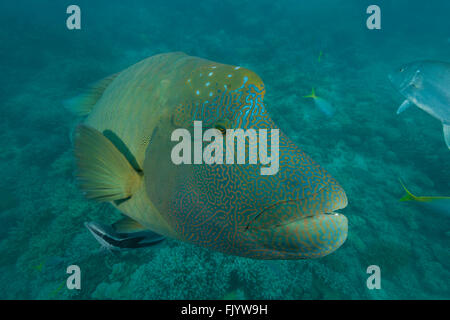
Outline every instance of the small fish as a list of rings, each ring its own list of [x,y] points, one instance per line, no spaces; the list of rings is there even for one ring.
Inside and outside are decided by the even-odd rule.
[[[446,213],[444,214],[450,215],[450,197],[440,196],[416,196],[411,193],[400,180],[400,182],[406,193],[399,201],[413,201],[421,204],[437,212]]]
[[[334,108],[329,102],[324,99],[320,97],[316,96],[314,88],[312,88],[312,93],[309,95],[303,97],[306,98],[310,98],[314,99],[314,100],[316,107],[328,117],[332,117],[335,113],[335,109]]]
[[[413,105],[415,105],[437,119],[440,120],[443,126],[444,137],[448,148],[450,149],[450,63],[437,61],[418,61],[404,65],[388,76],[391,82],[394,86],[406,99],[397,110],[398,115]]]
[[[103,247],[109,251],[119,251],[123,249],[137,248],[151,246],[162,241],[166,238],[149,230],[136,230],[132,232],[129,228],[125,231],[125,226],[120,226],[125,232],[118,232],[118,224],[124,225],[125,220],[129,225],[129,219],[124,218],[123,220],[117,223],[113,227],[96,222],[85,223],[86,227],[94,237]]]

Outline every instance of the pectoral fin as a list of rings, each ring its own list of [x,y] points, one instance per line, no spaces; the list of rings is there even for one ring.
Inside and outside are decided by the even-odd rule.
[[[93,128],[83,125],[77,126],[75,141],[75,153],[78,170],[77,175],[81,189],[84,191],[87,198],[94,199],[98,201],[106,201],[123,200],[132,196],[140,185],[142,179],[138,172],[134,169],[124,155],[117,149],[115,145],[100,132]]]
[[[446,124],[443,124],[443,128],[444,138],[448,148],[450,149],[450,125]]]
[[[408,100],[405,100],[400,106],[397,111],[397,115],[401,113],[412,106],[414,104]]]

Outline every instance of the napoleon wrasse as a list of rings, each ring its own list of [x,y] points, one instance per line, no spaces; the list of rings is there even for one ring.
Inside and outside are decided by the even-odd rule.
[[[336,211],[347,206],[347,198],[343,189],[334,179],[281,132],[279,138],[279,172],[273,175],[260,175],[261,164],[174,164],[171,160],[171,151],[175,143],[171,139],[171,133],[178,128],[193,130],[193,121],[201,121],[207,127],[220,129],[226,136],[226,129],[277,129],[263,103],[265,89],[262,80],[253,72],[247,69],[218,63],[180,53],[170,53],[153,56],[99,82],[86,93],[68,101],[67,106],[86,117],[75,132],[75,154],[79,184],[87,198],[111,203],[126,216],[111,227],[94,223],[86,224],[98,240],[112,247],[125,248],[144,246],[160,241],[163,237],[170,237],[229,254],[260,259],[305,259],[325,256],[340,247],[347,237],[348,224],[346,217]]]

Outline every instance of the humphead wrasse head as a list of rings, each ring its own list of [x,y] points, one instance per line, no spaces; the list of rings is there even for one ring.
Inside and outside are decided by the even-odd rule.
[[[257,130],[268,129],[268,154],[275,152],[271,145],[271,129],[278,129],[270,117],[263,102],[265,91],[264,84],[258,76],[248,69],[220,64],[197,58],[190,57],[182,61],[163,85],[165,91],[174,93],[164,101],[167,108],[154,131],[147,149],[144,165],[144,175],[146,192],[151,201],[172,227],[178,239],[231,254],[260,259],[299,259],[325,256],[340,247],[346,239],[348,226],[346,217],[336,211],[348,205],[344,190],[332,177],[301,150],[283,133],[279,133],[279,157],[273,174],[261,174],[263,168],[268,168],[271,164],[262,164],[259,153],[256,164],[249,164],[249,146],[243,147],[247,154],[245,163],[208,164],[203,160],[195,165],[195,150],[189,155],[193,164],[173,163],[172,152],[179,141],[172,141],[171,136],[175,129],[186,129],[189,133],[190,144],[193,149],[200,138],[195,133],[194,121],[202,121],[203,130],[217,127],[225,142],[230,129]],[[202,142],[203,150],[210,142]]]

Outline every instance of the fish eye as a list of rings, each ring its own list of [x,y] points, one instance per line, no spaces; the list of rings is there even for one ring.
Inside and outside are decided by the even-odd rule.
[[[213,127],[216,129],[217,129],[224,135],[226,135],[226,130],[230,128],[230,121],[227,119],[221,119],[217,121],[216,122]]]
[[[219,125],[216,125],[215,128],[218,129],[224,136],[226,133],[226,129]]]
[[[400,73],[404,72],[405,69],[404,68],[400,68],[399,71]]]

